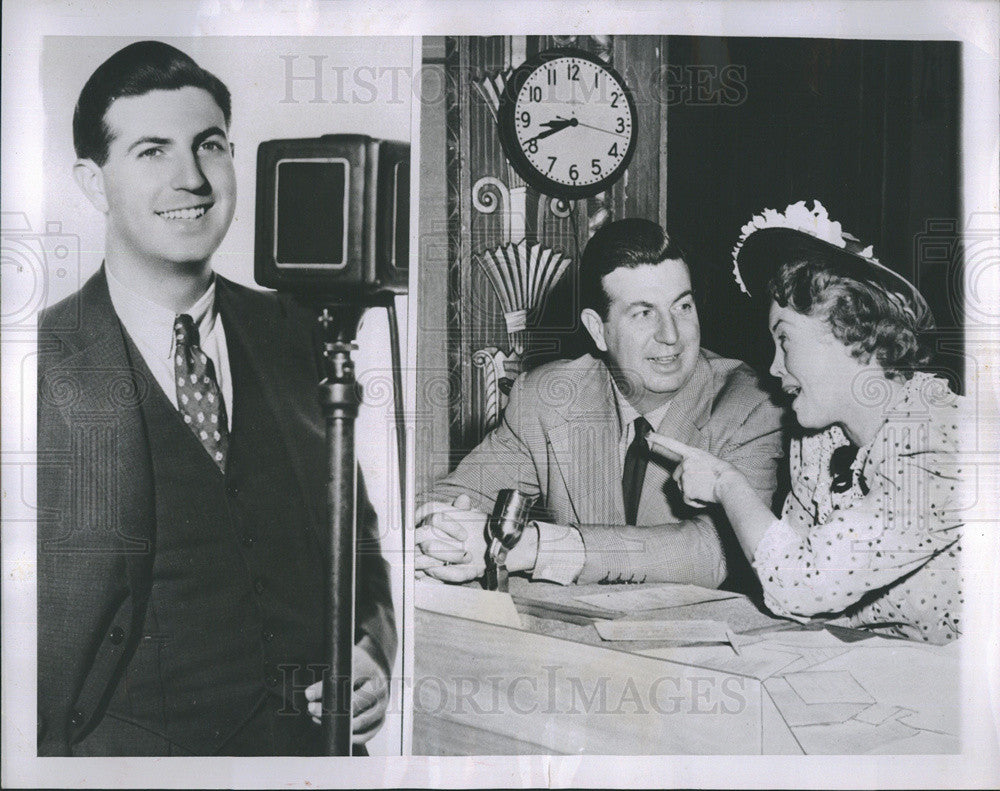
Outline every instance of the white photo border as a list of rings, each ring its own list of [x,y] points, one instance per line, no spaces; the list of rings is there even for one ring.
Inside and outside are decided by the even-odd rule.
[[[998,156],[1000,5],[987,0],[838,2],[818,0],[785,2],[579,2],[468,0],[398,4],[387,2],[257,2],[252,0],[39,2],[9,0],[4,4],[2,204],[43,223],[43,150],[38,121],[44,116],[38,62],[44,35],[190,36],[195,35],[518,35],[548,32],[626,34],[632,32],[688,35],[949,40],[962,41],[963,97],[962,131],[963,213],[984,218],[991,233],[999,234],[1000,162]],[[967,602],[963,659],[963,754],[954,756],[662,757],[536,756],[457,758],[422,757],[351,759],[310,758],[196,759],[40,759],[35,756],[34,547],[8,488],[10,470],[29,461],[22,452],[8,452],[7,438],[34,433],[34,376],[22,381],[7,366],[14,338],[4,338],[2,423],[4,444],[2,663],[3,675],[2,784],[7,787],[440,787],[752,787],[995,787],[1000,779],[998,724],[1000,685],[1000,584],[997,567],[978,576],[979,593]],[[996,502],[981,503],[982,529],[968,532],[968,557],[1000,559]],[[1000,304],[1000,266],[982,271],[977,298],[985,304]],[[1000,339],[979,348],[996,393],[1000,384]],[[407,334],[411,360],[416,345],[416,310],[411,306]],[[411,221],[411,250],[420,249],[418,224]],[[407,397],[412,404],[415,384],[410,372]],[[410,143],[420,151],[416,125]],[[405,621],[412,625],[412,602]],[[411,447],[409,482],[413,484]]]

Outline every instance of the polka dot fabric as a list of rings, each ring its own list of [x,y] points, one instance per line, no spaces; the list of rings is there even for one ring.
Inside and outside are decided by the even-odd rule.
[[[966,400],[948,391],[946,383],[927,374],[917,374],[906,384],[871,444],[860,449],[852,466],[853,480],[849,490],[831,493],[830,459],[837,448],[850,443],[837,426],[792,442],[789,455],[792,490],[784,504],[782,518],[772,525],[755,551],[754,564],[763,586],[767,605],[774,613],[799,618],[826,616],[841,624],[938,644],[954,640],[961,634],[961,531],[959,432],[969,410]]]
[[[219,469],[224,472],[229,441],[228,420],[225,406],[217,380],[212,360],[201,350],[198,330],[189,314],[181,314],[175,320],[174,328],[175,338],[174,367],[178,408],[185,422],[199,440]]]

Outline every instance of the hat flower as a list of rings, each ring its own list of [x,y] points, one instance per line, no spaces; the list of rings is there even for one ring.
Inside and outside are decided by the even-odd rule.
[[[841,223],[830,219],[826,208],[817,200],[812,200],[812,209],[808,208],[805,200],[788,205],[783,213],[766,207],[762,213],[754,216],[741,230],[741,235],[732,252],[734,265],[733,274],[742,292],[750,294],[741,276],[737,262],[740,251],[749,236],[762,229],[780,227],[793,229],[810,235],[840,248],[846,248],[848,240],[858,243],[857,239],[843,231]],[[869,246],[855,253],[873,262],[878,263],[873,257],[873,247]]]

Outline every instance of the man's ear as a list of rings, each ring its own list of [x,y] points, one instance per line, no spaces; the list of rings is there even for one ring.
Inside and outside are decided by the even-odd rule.
[[[581,319],[587,331],[593,340],[599,351],[604,352],[608,349],[604,334],[604,321],[596,311],[590,308],[586,308],[581,313]]]
[[[109,206],[106,194],[102,168],[89,158],[76,160],[73,170],[74,178],[83,192],[93,205],[102,213],[107,214]]]

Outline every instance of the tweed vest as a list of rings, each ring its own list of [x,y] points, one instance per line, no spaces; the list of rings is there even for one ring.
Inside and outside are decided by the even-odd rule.
[[[322,661],[323,583],[326,565],[274,414],[275,405],[266,400],[247,351],[228,334],[234,394],[233,425],[225,475],[216,466],[159,387],[153,385],[142,409],[153,466],[156,516],[155,555],[150,596],[142,636],[111,699],[101,728],[128,732],[136,754],[229,754],[231,744],[241,754],[303,754],[319,746],[319,728],[310,723],[302,690],[314,680],[313,669]],[[155,381],[132,342],[127,343],[137,373]]]

